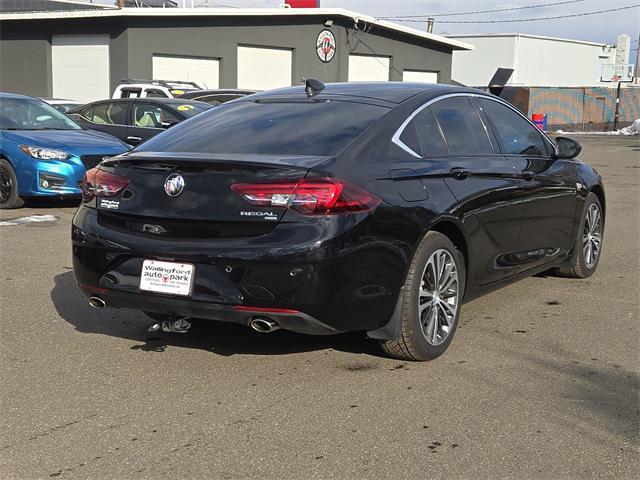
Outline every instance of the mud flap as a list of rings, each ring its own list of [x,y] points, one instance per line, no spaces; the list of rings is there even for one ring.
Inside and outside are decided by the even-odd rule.
[[[367,337],[378,340],[392,340],[399,339],[402,334],[402,311],[403,301],[405,293],[406,285],[403,285],[400,290],[393,314],[388,322],[383,327],[367,332]]]

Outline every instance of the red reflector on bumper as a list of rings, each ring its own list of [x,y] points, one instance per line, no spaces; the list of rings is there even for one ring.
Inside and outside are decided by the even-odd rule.
[[[297,314],[301,312],[291,309],[276,308],[262,307],[257,307],[238,305],[234,305],[233,308],[238,311],[250,312],[259,313],[276,313],[293,314]]]
[[[97,293],[104,293],[108,292],[108,289],[104,288],[97,287],[84,284],[78,284],[81,289]]]

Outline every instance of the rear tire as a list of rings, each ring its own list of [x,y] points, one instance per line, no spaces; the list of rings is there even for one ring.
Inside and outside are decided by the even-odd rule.
[[[455,247],[448,237],[438,232],[429,232],[422,241],[415,254],[409,269],[406,282],[406,294],[403,299],[401,315],[402,327],[402,334],[400,338],[381,342],[382,349],[391,357],[411,361],[424,361],[436,358],[445,352],[453,339],[458,323],[465,289],[466,275],[464,257]]]
[[[13,167],[7,160],[0,158],[0,209],[13,209],[22,207],[24,203],[23,199],[21,199],[18,193],[18,182]]]
[[[581,226],[576,237],[574,248],[575,256],[571,265],[558,268],[553,272],[559,276],[569,278],[588,278],[596,271],[602,251],[602,244],[604,229],[604,218],[600,201],[596,194],[591,192],[587,197],[581,219]]]

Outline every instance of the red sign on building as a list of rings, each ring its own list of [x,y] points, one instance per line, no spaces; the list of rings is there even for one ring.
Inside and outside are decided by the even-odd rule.
[[[292,8],[319,8],[320,0],[285,0],[284,3],[288,4]]]

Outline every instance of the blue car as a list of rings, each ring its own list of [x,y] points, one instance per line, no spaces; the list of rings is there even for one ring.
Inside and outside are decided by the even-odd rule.
[[[94,167],[105,157],[117,155],[130,150],[127,145],[113,136],[100,132],[85,130],[65,115],[41,100],[28,96],[4,93],[0,93],[0,209],[18,208],[22,206],[24,197],[41,197],[80,196],[82,179],[86,170]]]

